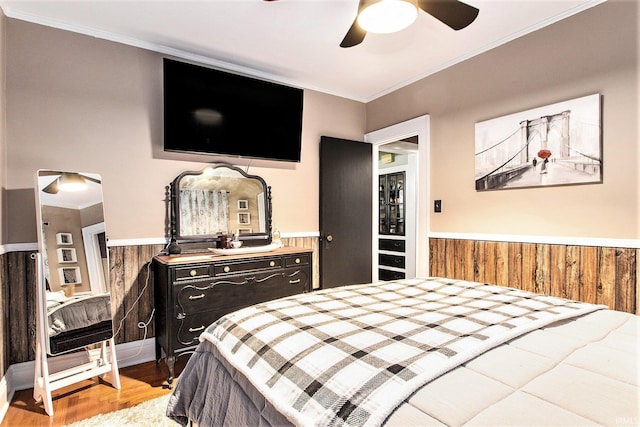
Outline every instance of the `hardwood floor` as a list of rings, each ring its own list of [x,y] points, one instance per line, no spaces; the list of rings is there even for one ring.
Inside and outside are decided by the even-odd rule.
[[[54,417],[47,415],[41,404],[37,404],[33,397],[33,389],[28,389],[16,392],[0,426],[60,426],[87,418],[99,414],[131,407],[148,400],[170,393],[166,383],[168,371],[164,363],[157,364],[153,361],[120,369],[121,389],[117,390],[108,383],[95,378],[77,383],[55,391],[53,397]],[[181,371],[185,359],[177,368],[176,372]]]

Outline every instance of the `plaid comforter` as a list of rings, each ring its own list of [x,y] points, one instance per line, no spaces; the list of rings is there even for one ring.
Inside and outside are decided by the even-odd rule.
[[[349,286],[294,296],[246,308],[223,317],[209,327],[199,339],[211,341],[236,369],[240,371],[280,412],[297,425],[339,426],[381,425],[396,407],[422,385],[480,354],[518,336],[556,321],[578,316],[604,307],[473,282],[428,278]]]

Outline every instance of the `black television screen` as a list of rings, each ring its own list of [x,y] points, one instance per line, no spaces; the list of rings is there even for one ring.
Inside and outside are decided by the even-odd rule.
[[[223,155],[300,162],[303,91],[300,89],[164,58],[164,150],[168,151]]]

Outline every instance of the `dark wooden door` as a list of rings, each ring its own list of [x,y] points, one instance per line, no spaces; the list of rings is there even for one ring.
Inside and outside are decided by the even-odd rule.
[[[351,284],[371,282],[372,258],[372,146],[367,143],[322,136],[320,146],[320,211],[319,215],[320,227],[320,283],[322,289]]]

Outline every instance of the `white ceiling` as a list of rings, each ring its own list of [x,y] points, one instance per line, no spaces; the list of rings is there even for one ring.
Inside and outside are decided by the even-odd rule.
[[[87,188],[83,191],[68,192],[60,191],[55,194],[51,194],[40,190],[38,197],[41,205],[45,205],[71,209],[81,209],[89,207],[102,202],[102,188],[101,184],[87,179]],[[49,171],[39,171],[38,182],[38,188],[43,189],[60,177],[60,174],[49,175]],[[101,181],[100,175],[89,173],[80,173],[81,175],[88,176]]]
[[[312,89],[364,102],[369,101],[466,59],[603,2],[605,0],[464,0],[481,10],[476,21],[463,30],[454,31],[422,11],[412,26],[398,33],[387,35],[368,34],[362,44],[351,48],[340,48],[339,44],[353,21],[358,7],[358,0],[282,0],[269,2],[256,0],[0,0],[0,4],[6,16],[116,41],[228,70],[308,89]]]

